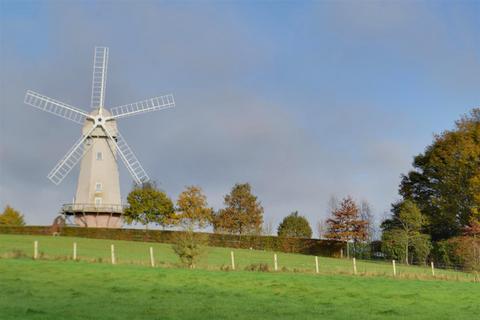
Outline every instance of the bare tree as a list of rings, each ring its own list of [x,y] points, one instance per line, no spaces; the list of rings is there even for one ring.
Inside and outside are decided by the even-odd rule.
[[[332,214],[334,212],[338,210],[340,206],[340,202],[336,195],[331,195],[328,201],[327,208],[327,215],[329,218]]]
[[[265,235],[270,236],[268,235],[273,235],[274,233],[273,223],[271,219],[267,220],[269,221],[265,221],[262,230],[262,234]]]
[[[328,231],[328,226],[326,222],[326,219],[321,218],[317,223],[317,230],[319,239],[323,239]]]
[[[375,217],[374,217],[372,208],[370,204],[367,200],[362,200],[360,206],[360,216],[362,220],[367,222],[367,227],[366,225],[367,233],[367,241],[369,242],[373,241],[376,237],[376,232]]]

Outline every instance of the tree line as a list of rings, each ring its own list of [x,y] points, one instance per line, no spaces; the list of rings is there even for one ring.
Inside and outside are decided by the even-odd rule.
[[[425,151],[414,158],[412,170],[401,177],[399,188],[400,200],[393,203],[391,209],[391,215],[381,222],[381,237],[377,236],[371,207],[365,200],[358,204],[349,195],[340,201],[332,197],[329,206],[329,218],[319,223],[319,235],[324,238],[340,240],[353,244],[354,248],[370,244],[369,251],[377,251],[385,258],[390,258],[406,263],[424,263],[428,260],[434,260],[438,263],[446,265],[461,265],[473,269],[480,270],[480,108],[474,108],[471,112],[455,122],[455,128],[434,136],[433,144],[426,147]],[[217,211],[210,209],[201,211],[203,225],[211,225],[214,231],[235,234],[258,234],[262,233],[263,209],[257,197],[252,194],[251,186],[246,183],[235,185],[229,194],[224,197],[224,208]],[[160,216],[148,218],[150,210],[136,210],[137,201],[129,195],[130,208],[126,211],[126,217],[135,221],[156,222],[163,226],[169,223],[175,224],[178,218],[173,205],[166,195],[159,196],[164,204],[158,208],[157,213],[163,212]],[[312,230],[306,218],[295,211],[283,219],[277,230],[278,236],[312,238]],[[199,187],[188,187],[180,197],[189,204],[194,202],[191,198],[199,197],[202,193]],[[186,207],[180,206],[177,200],[177,210],[181,216]],[[197,219],[197,214],[192,213],[187,219]],[[191,188],[196,188],[193,194]]]
[[[402,198],[391,205],[391,215],[381,222],[381,236],[377,235],[371,207],[367,201],[356,203],[350,195],[339,201],[333,196],[329,202],[329,217],[318,225],[319,237],[338,240],[353,244],[353,248],[366,248],[372,252],[380,253],[384,257],[407,263],[425,263],[428,259],[447,266],[459,265],[474,270],[480,270],[480,108],[475,108],[455,123],[455,128],[434,136],[433,143],[426,147],[424,152],[414,157],[412,170],[400,178],[399,193]],[[154,224],[164,227],[179,227],[191,235],[196,230],[211,226],[215,232],[243,235],[272,233],[272,227],[264,228],[263,208],[249,183],[237,183],[224,198],[224,207],[216,211],[208,205],[207,198],[199,186],[189,186],[179,195],[176,204],[152,182],[133,188],[127,198],[129,206],[124,213],[125,221],[130,224],[137,223],[145,225]],[[278,236],[312,238],[312,228],[305,217],[295,211],[283,218],[277,229]],[[8,205],[0,216],[0,225],[5,224],[24,225],[23,216]]]

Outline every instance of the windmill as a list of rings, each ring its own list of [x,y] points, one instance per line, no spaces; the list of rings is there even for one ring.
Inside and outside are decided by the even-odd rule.
[[[50,113],[84,126],[80,138],[50,172],[47,176],[55,185],[59,185],[73,168],[80,162],[80,170],[74,203],[62,205],[62,213],[68,217],[74,217],[75,222],[78,226],[119,228],[122,224],[122,215],[124,207],[121,201],[117,158],[122,160],[136,184],[142,184],[149,181],[149,177],[117,128],[117,120],[139,114],[171,108],[175,105],[173,95],[166,95],[108,109],[104,107],[108,58],[108,47],[95,47],[94,58],[91,104],[92,111],[88,112],[32,91],[28,90],[25,96],[25,103],[46,112]]]

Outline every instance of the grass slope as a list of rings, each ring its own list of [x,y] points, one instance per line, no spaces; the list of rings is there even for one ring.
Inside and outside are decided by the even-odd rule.
[[[20,259],[0,259],[0,319],[221,319],[400,319],[475,319],[480,313],[480,305],[478,301],[479,285],[475,283],[448,281],[424,281],[402,280],[380,277],[364,277],[344,275],[317,275],[286,273],[226,272],[199,270],[149,268],[133,265],[118,265],[65,261],[34,261],[28,258]]]
[[[157,265],[165,267],[173,267],[180,263],[169,244],[105,240],[81,238],[42,236],[12,235],[0,235],[0,257],[9,255],[14,250],[20,250],[31,257],[33,253],[33,244],[34,240],[39,240],[39,251],[48,259],[54,259],[60,257],[72,257],[73,242],[77,242],[78,250],[78,255],[81,260],[109,263],[110,259],[110,244],[115,244],[117,263],[122,264],[132,264],[149,265],[149,246],[153,247]],[[203,257],[198,267],[204,269],[213,269],[217,270],[224,266],[230,266],[230,251],[234,250],[237,270],[243,270],[247,265],[262,263],[269,265],[271,271],[273,267],[273,252],[265,251],[209,247],[205,257]],[[306,273],[314,273],[315,267],[314,256],[295,254],[277,253],[279,268],[283,268],[289,271],[298,271]],[[320,274],[349,274],[353,273],[352,261],[347,259],[339,259],[319,257]],[[390,263],[383,262],[363,261],[357,260],[357,272],[372,275],[392,276],[392,267]],[[397,276],[431,278],[431,269],[426,267],[408,266],[397,264]],[[476,277],[472,274],[436,269],[437,278],[445,278],[471,281]]]

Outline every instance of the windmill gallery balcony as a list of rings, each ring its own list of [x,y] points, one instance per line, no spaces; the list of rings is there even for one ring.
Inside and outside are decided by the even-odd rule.
[[[109,204],[82,204],[76,203],[74,204],[64,204],[61,209],[61,214],[67,218],[73,216],[77,226],[90,227],[113,228],[121,228],[123,223],[122,217],[124,210],[128,207],[127,205]]]

